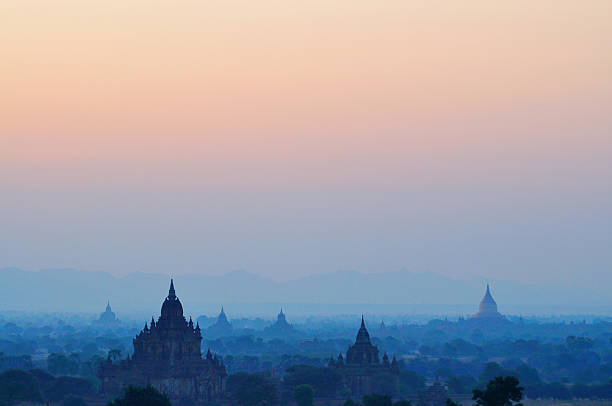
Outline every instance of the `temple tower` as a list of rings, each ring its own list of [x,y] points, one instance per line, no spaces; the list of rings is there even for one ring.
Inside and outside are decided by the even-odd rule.
[[[380,361],[378,348],[372,344],[369,333],[365,325],[364,317],[362,316],[361,324],[356,337],[355,343],[348,348],[345,361],[340,353],[336,361],[330,360],[329,366],[338,369],[342,376],[344,385],[351,391],[352,396],[360,397],[371,393],[376,392],[377,388],[373,386],[375,376],[380,375],[391,379],[395,389],[395,395],[399,390],[399,369],[395,356],[390,363],[388,354],[384,354],[382,362]]]
[[[498,312],[497,305],[490,292],[490,287],[487,283],[485,294],[479,305],[479,311],[472,317],[479,319],[503,319],[504,317]]]

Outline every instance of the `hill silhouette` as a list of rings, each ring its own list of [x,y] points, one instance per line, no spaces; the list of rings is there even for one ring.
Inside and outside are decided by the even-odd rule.
[[[404,271],[381,273],[364,273],[349,271],[313,275],[281,283],[244,271],[234,271],[220,276],[193,274],[175,276],[177,292],[187,307],[195,313],[211,310],[217,315],[220,304],[270,304],[271,318],[278,310],[277,303],[297,304],[286,309],[293,314],[370,312],[375,311],[398,313],[473,313],[484,292],[484,280],[457,280],[432,272],[419,273]],[[167,288],[169,276],[162,274],[136,272],[123,277],[116,277],[106,272],[69,269],[49,269],[37,271],[26,271],[15,268],[0,269],[2,310],[61,312],[102,312],[108,299],[118,312],[141,312],[151,313],[152,309],[157,310]],[[530,285],[514,281],[492,281],[492,291],[503,313],[553,313],[607,312],[612,304],[609,296],[583,289],[550,285]],[[268,306],[253,307],[245,306],[243,313],[260,310],[267,312]]]

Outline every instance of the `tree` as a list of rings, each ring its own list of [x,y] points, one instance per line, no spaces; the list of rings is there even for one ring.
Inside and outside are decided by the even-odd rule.
[[[409,370],[400,370],[400,394],[403,396],[416,394],[424,390],[425,386],[425,379],[420,375],[416,372]]]
[[[400,400],[394,403],[393,402],[393,406],[412,406],[411,402],[407,400]]]
[[[343,399],[349,400],[351,399],[352,391],[347,387],[342,387],[338,392],[338,396]]]
[[[98,355],[93,355],[90,359],[86,361],[81,363],[80,370],[80,376],[87,377],[96,377],[101,364],[104,362],[104,358]]]
[[[86,406],[84,399],[80,397],[76,397],[72,395],[67,395],[69,396],[65,397],[62,403],[62,406]]]
[[[497,377],[509,375],[511,371],[508,371],[502,367],[497,363],[493,362],[485,363],[484,369],[479,378],[479,386],[483,387],[489,382]]]
[[[239,372],[228,377],[227,386],[232,398],[242,406],[264,406],[276,403],[278,396],[276,387],[267,379],[263,376],[258,374],[250,374],[243,372]]]
[[[543,397],[566,400],[571,398],[571,395],[567,387],[563,384],[559,382],[554,382],[543,385],[542,390],[543,388]]]
[[[582,383],[577,383],[575,384],[574,384],[571,390],[572,397],[578,399],[585,399],[590,397],[590,395],[589,386],[586,385]]]
[[[108,356],[107,358],[113,362],[120,360],[122,351],[119,349],[115,348],[108,351]]]
[[[448,389],[450,393],[459,394],[470,393],[473,388],[477,386],[477,381],[472,377],[468,375],[453,376],[454,375],[449,377],[447,381]]]
[[[295,400],[298,406],[312,406],[314,398],[314,392],[313,387],[307,384],[303,384],[295,387],[293,394]]]
[[[47,361],[47,367],[48,371],[54,375],[76,375],[79,370],[79,360],[76,354],[69,356],[62,354],[57,353],[53,353],[48,356]]]
[[[91,382],[82,378],[62,376],[55,379],[45,390],[45,394],[49,401],[58,401],[63,399],[69,395],[86,396],[94,393],[94,388]]]
[[[366,395],[363,398],[363,406],[392,406],[392,400],[391,396],[372,393],[374,394]]]
[[[517,378],[512,376],[503,377],[499,376],[490,381],[487,385],[485,390],[475,389],[473,391],[473,398],[476,402],[476,406],[524,406],[520,401],[523,395],[523,388],[519,386],[519,382]]]
[[[585,350],[592,348],[594,344],[590,338],[586,337],[582,337],[568,336],[566,339],[566,344],[569,349],[574,351]]]
[[[300,385],[305,384],[311,385],[317,396],[334,396],[340,390],[342,378],[338,371],[329,368],[304,365],[294,365],[286,369],[287,373],[283,380],[284,385],[290,388]]]
[[[449,398],[447,398],[446,402],[446,406],[460,406],[462,405],[458,403]]]
[[[44,393],[52,386],[56,378],[52,375],[45,371],[41,369],[35,369],[28,371],[31,374],[36,378],[40,386],[41,393]]]
[[[156,389],[150,385],[145,387],[141,387],[129,386],[125,391],[123,397],[117,398],[111,402],[108,403],[107,406],[171,406],[170,400],[166,395],[161,393]]]
[[[520,364],[515,370],[515,375],[520,381],[523,385],[528,386],[538,386],[542,384],[542,382],[536,369],[533,368],[525,364]]]
[[[27,372],[19,370],[8,370],[0,374],[0,402],[4,402],[7,404],[11,404],[19,402],[30,401],[38,402],[42,401],[42,395],[40,390],[39,383],[35,376]]]

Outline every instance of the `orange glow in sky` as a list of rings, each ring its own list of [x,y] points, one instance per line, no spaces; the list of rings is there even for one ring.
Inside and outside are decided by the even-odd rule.
[[[168,212],[176,213],[200,199],[213,189],[239,193],[241,201],[257,201],[262,190],[273,195],[308,190],[312,206],[342,211],[345,195],[335,188],[351,188],[372,195],[401,191],[415,200],[412,188],[419,189],[419,198],[456,205],[445,209],[448,216],[493,198],[490,208],[510,202],[543,210],[553,202],[576,197],[588,212],[611,197],[601,186],[610,174],[612,111],[612,2],[608,0],[418,1],[156,0],[5,0],[0,3],[0,184],[9,198],[0,217],[21,241],[40,224],[67,224],[72,206],[85,210],[94,190],[99,202],[122,195],[126,210],[137,213],[153,194],[164,213],[161,195],[180,194],[186,202],[169,204]],[[15,250],[16,241],[9,257],[15,265],[40,266],[70,262],[60,246],[49,247],[61,254],[40,254],[40,263]],[[362,215],[387,211],[382,200],[345,221],[358,222]],[[120,265],[83,258],[76,265],[113,268]],[[329,259],[330,268],[355,265],[340,255]],[[242,265],[219,254],[218,270]],[[108,208],[98,207],[78,218],[81,225]],[[407,263],[399,253],[389,268]],[[140,219],[144,223],[158,217],[157,211]],[[51,208],[35,204],[48,199],[53,195]],[[296,207],[285,201],[278,210],[292,210]],[[494,198],[483,190],[500,187]],[[411,217],[397,207],[397,216]],[[262,263],[258,269],[279,265]],[[222,211],[209,216],[223,219]],[[373,255],[368,270],[376,265]]]

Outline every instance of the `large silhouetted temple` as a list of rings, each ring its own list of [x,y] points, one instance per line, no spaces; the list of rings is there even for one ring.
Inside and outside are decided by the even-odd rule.
[[[199,325],[194,326],[192,320],[187,321],[183,315],[182,305],[175,292],[172,280],[169,293],[162,306],[161,315],[156,322],[152,319],[150,325],[145,324],[144,328],[133,340],[134,349],[133,356],[118,363],[112,363],[110,359],[101,365],[99,372],[101,383],[101,391],[108,396],[118,395],[129,385],[145,386],[150,384],[169,396],[175,405],[185,401],[194,402],[203,402],[220,398],[224,390],[226,371],[220,361],[208,351],[204,360],[201,353],[201,343],[202,337]]]
[[[379,357],[379,353],[378,348],[371,343],[370,337],[365,325],[365,322],[362,316],[360,329],[357,334],[355,343],[348,348],[345,360],[340,353],[336,361],[332,358],[330,361],[330,367],[335,368],[341,373],[344,384],[351,392],[351,396],[358,397],[372,393],[376,389],[373,384],[374,377],[378,375],[382,379],[390,380],[397,394],[399,387],[399,369],[395,356],[390,363],[387,353],[383,354],[382,363]]]

